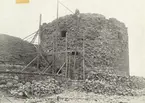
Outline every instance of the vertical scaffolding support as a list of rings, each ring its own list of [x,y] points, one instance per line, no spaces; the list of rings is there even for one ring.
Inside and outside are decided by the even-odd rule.
[[[67,53],[68,55],[67,50],[67,45],[68,47],[67,42],[67,38],[68,36],[66,32],[66,42],[65,47],[66,45],[65,49],[66,47],[66,55],[65,53],[66,57],[65,55],[66,59],[65,57],[66,61],[65,59],[66,63],[66,74],[65,75],[67,79],[68,77],[68,57]]]
[[[59,12],[59,0],[57,0],[57,18],[58,20]]]
[[[75,72],[74,72],[76,68],[76,49],[74,52],[74,62],[73,66],[74,64],[73,73],[77,73]]]
[[[58,22],[59,12],[59,1],[57,0],[57,11],[56,18]],[[59,24],[57,23],[56,27],[57,33],[55,33],[58,34],[59,30]],[[55,47],[57,52],[57,36],[56,34],[56,38],[54,39],[56,39],[55,44],[56,44]]]
[[[40,45],[41,39],[40,41],[41,29],[41,25],[42,15],[40,13],[39,26],[38,39],[38,44],[37,57],[37,68],[39,71],[40,59]]]
[[[52,74],[56,73],[55,72],[55,42],[56,44],[55,39],[55,34],[53,34],[53,54],[52,52],[53,56],[53,60],[52,69]],[[58,17],[59,5],[59,1],[57,0],[57,12],[56,13],[57,19],[58,21]],[[56,29],[57,30],[56,33],[57,31],[56,35],[58,32],[58,24],[57,22]]]
[[[84,39],[85,41],[84,33],[83,35],[83,80],[85,80],[85,63],[84,59],[85,53],[85,46],[84,41],[85,43]]]
[[[71,69],[70,71],[71,68],[70,67],[70,62],[71,58],[69,54],[68,55],[68,77],[71,78],[70,75],[71,71],[70,73]]]

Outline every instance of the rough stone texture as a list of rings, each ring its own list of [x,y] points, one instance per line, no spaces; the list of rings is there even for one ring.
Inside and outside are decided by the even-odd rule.
[[[85,63],[87,68],[85,69],[90,70],[91,65],[92,65],[96,68],[92,70],[113,70],[119,75],[129,75],[129,65],[128,44],[128,40],[127,27],[125,27],[124,23],[120,22],[117,20],[113,18],[107,19],[103,16],[99,14],[81,14],[83,13],[76,15],[78,14],[69,15],[62,17],[61,17],[57,20],[51,21],[53,22],[46,24],[45,22],[42,26],[41,31],[41,40],[42,38],[41,44],[42,50],[47,54],[52,53],[53,36],[55,35],[55,42],[56,46],[55,47],[55,51],[59,52],[61,51],[65,51],[65,37],[61,37],[61,32],[65,30],[67,35],[68,46],[68,50],[76,50],[79,52],[77,56],[76,64],[76,68],[80,68],[82,64],[82,55],[83,39],[82,39],[84,34],[85,48],[85,59],[86,59]],[[65,59],[65,53],[64,53],[56,55],[56,59],[60,62],[55,61],[58,63],[62,64]],[[71,59],[70,61],[71,61],[69,65],[72,69],[73,71],[73,65],[74,61],[73,57],[74,57],[72,54],[68,53]],[[58,68],[60,67],[59,65]]]

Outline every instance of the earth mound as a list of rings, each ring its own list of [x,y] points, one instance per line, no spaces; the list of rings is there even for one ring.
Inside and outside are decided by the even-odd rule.
[[[33,45],[33,44],[28,43],[28,42],[16,37],[11,36],[3,34],[1,34],[0,37],[0,63],[3,64],[11,64],[20,65],[24,65],[30,62],[36,55],[36,50],[34,46]]]

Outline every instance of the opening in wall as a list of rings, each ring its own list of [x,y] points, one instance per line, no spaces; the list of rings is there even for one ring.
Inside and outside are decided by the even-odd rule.
[[[75,51],[74,51],[70,54],[75,55],[79,55],[79,52]]]
[[[62,30],[64,31],[61,31],[61,37],[66,37],[67,30],[66,32],[66,30]]]

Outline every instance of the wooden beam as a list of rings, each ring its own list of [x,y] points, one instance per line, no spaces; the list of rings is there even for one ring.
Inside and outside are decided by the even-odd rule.
[[[51,64],[50,65],[46,65],[45,67],[41,72],[41,73],[45,73],[44,72]]]
[[[40,55],[48,65],[49,65],[48,61],[45,59],[41,52],[40,51]]]
[[[68,36],[66,32],[66,42],[65,47],[66,45],[65,49],[66,47],[66,53],[65,51],[66,55],[65,57],[66,61],[65,59],[66,63],[66,71],[65,76],[66,74],[66,78],[68,78],[68,55],[67,55],[68,53],[67,49],[68,47],[67,42],[68,44],[67,37]]]
[[[71,71],[70,73],[71,70],[69,69],[71,69],[70,64],[70,60],[71,58],[69,54],[68,57],[68,77],[71,78],[70,75]]]
[[[40,59],[40,44],[41,40],[40,39],[41,31],[41,27],[42,15],[40,14],[39,26],[38,39],[38,48],[37,52],[38,50],[37,57],[37,68],[39,71]]]
[[[81,53],[84,51],[81,50],[67,50],[68,54],[69,53],[77,51]],[[65,51],[60,51],[58,52],[54,52],[54,55],[55,54],[59,54],[67,52]],[[51,53],[46,54],[48,55],[52,55],[53,53],[49,52]]]
[[[47,70],[53,65],[51,63],[50,65],[45,67],[43,71],[40,73],[44,73],[48,71]]]
[[[71,10],[61,2],[59,1],[60,4],[69,11],[73,14],[75,13]]]
[[[33,62],[37,59],[37,55],[28,65],[27,63],[27,66],[20,71],[22,72]]]
[[[57,0],[57,15],[56,13],[57,17],[57,21],[58,20],[59,12],[59,0]]]
[[[53,49],[52,53],[53,59],[52,70],[52,74],[54,74],[55,64],[55,35],[53,33]]]
[[[39,31],[35,31],[35,32],[29,35],[22,39],[24,40],[33,35],[37,33]]]
[[[76,66],[76,52],[75,50],[74,59],[74,66],[73,69],[74,67],[73,72],[75,70]]]
[[[59,75],[47,73],[43,73],[33,72],[24,72],[10,71],[0,71],[0,74],[18,74],[31,75],[44,75],[48,76],[46,75],[51,76],[56,76],[63,77],[63,75]]]
[[[86,73],[85,68],[85,64],[84,60],[85,54],[85,50],[84,37],[84,32],[83,34],[83,80],[85,80],[85,71]]]
[[[84,58],[86,62],[90,62],[88,64],[93,68],[95,68],[87,58]]]
[[[35,41],[38,34],[39,30],[38,30],[30,42],[31,43],[33,44]]]
[[[65,61],[64,63],[61,67],[57,73],[57,74],[61,71],[65,64]]]

